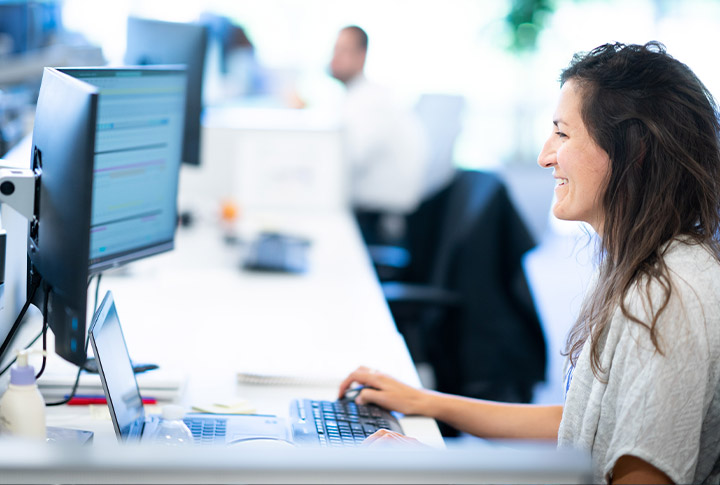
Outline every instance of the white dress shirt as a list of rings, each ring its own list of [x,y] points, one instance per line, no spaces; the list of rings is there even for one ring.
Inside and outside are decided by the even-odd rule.
[[[362,75],[349,82],[342,116],[346,154],[350,167],[351,196],[354,208],[396,214],[404,214],[413,211],[420,201],[425,183],[427,159],[427,149],[422,127],[412,111],[402,108],[387,89],[369,81]]]

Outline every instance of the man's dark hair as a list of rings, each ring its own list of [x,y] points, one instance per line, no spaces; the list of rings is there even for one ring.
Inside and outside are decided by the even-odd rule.
[[[349,25],[341,30],[347,31],[351,31],[355,35],[357,42],[358,47],[362,49],[363,51],[367,51],[368,45],[368,36],[366,32],[360,27],[356,25]]]

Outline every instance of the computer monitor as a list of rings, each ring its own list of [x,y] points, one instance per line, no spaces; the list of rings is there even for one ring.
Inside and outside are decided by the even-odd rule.
[[[32,140],[33,168],[41,172],[35,203],[36,223],[31,224],[28,246],[29,286],[39,284],[40,290],[32,302],[43,312],[55,336],[55,352],[67,360],[80,365],[86,360],[85,343],[88,280],[91,274],[172,248],[177,218],[177,191],[185,101],[186,78],[183,68],[146,67],[142,68],[45,68],[37,106]]]
[[[84,348],[91,202],[98,92],[96,88],[52,69],[45,69],[37,103],[32,145],[32,169],[41,171],[41,182],[36,193],[35,209],[36,223],[31,224],[28,242],[28,256],[30,269],[29,286],[42,283],[42,291],[37,293],[33,303],[42,310],[46,294],[48,299],[47,320],[55,336],[56,352],[69,361],[80,364],[86,359]]]
[[[203,76],[208,37],[208,30],[206,26],[198,24],[170,22],[140,18],[129,16],[127,24],[127,41],[125,57],[125,65],[185,64],[187,68],[188,83],[182,161],[187,164],[200,165],[200,128],[202,109]]]
[[[133,68],[59,68],[61,72],[96,87],[99,91],[98,113],[95,140],[89,268],[91,274],[172,249],[178,220],[177,197],[185,112],[186,75],[182,67],[146,67]]]

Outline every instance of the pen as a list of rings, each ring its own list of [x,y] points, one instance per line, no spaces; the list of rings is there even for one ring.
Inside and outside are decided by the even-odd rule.
[[[107,400],[104,396],[84,395],[76,395],[68,401],[67,405],[80,405],[103,404],[107,404]],[[143,404],[157,404],[157,399],[148,397],[143,397],[142,400]]]

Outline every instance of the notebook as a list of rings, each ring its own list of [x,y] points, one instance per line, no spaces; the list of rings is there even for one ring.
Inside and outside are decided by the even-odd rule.
[[[119,441],[131,443],[150,440],[159,422],[160,415],[146,414],[136,378],[134,373],[112,294],[108,291],[93,318],[89,332],[92,346],[116,435]],[[223,415],[200,413],[186,414],[185,421],[192,432],[196,444],[229,444],[253,440],[269,440],[290,441],[290,428],[285,420],[272,415]]]

